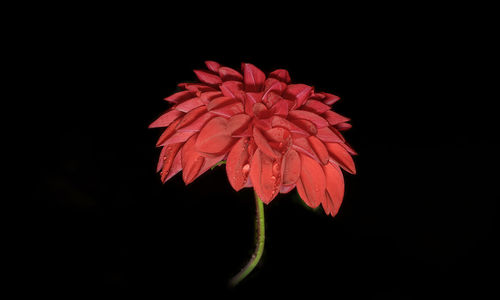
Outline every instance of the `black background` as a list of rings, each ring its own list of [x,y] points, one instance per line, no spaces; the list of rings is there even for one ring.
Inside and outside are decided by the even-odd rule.
[[[101,292],[155,294],[168,298],[180,291],[184,296],[199,292],[228,293],[232,295],[296,295],[300,292],[310,296],[411,299],[429,296],[486,295],[495,292],[496,277],[492,273],[498,268],[497,239],[498,208],[493,191],[497,180],[495,156],[498,152],[498,136],[492,129],[495,119],[492,96],[482,93],[490,83],[477,68],[486,65],[482,35],[451,8],[406,8],[393,13],[383,8],[350,11],[350,15],[320,7],[296,7],[294,12],[254,8],[226,13],[190,8],[166,8],[153,14],[131,7],[95,8],[84,14],[77,8],[28,28],[28,42],[38,50],[24,49],[35,93],[27,93],[33,113],[30,117],[30,156],[27,176],[30,182],[23,213],[25,218],[20,270],[23,289],[74,294]],[[335,93],[343,99],[333,106],[337,112],[352,118],[353,129],[344,134],[359,154],[355,159],[358,175],[345,174],[346,190],[343,206],[335,219],[305,207],[294,194],[280,195],[266,208],[267,241],[263,259],[255,271],[236,289],[226,289],[226,281],[245,264],[253,250],[254,203],[251,190],[233,191],[227,180],[223,166],[207,173],[186,187],[178,174],[163,186],[154,170],[159,152],[154,145],[161,132],[146,127],[169,106],[162,99],[176,91],[176,83],[195,79],[192,69],[204,68],[203,60],[214,60],[238,70],[241,62],[250,62],[267,72],[280,68],[288,68],[293,81],[314,85],[317,90]]]

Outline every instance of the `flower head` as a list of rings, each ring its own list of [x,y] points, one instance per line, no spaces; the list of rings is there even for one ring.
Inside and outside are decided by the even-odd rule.
[[[222,160],[226,160],[226,171],[231,186],[237,191],[245,187],[252,187],[263,202],[267,204],[279,193],[287,193],[296,187],[304,202],[314,208],[321,204],[327,214],[335,215],[340,207],[344,192],[344,183],[341,168],[350,173],[355,173],[355,167],[351,156],[356,154],[346,141],[340,132],[350,128],[349,119],[332,111],[330,106],[340,99],[332,94],[315,91],[313,87],[303,84],[292,84],[288,71],[281,69],[275,70],[267,75],[252,64],[242,63],[242,73],[212,61],[206,61],[207,70],[194,70],[200,83],[182,83],[178,85],[182,90],[164,99],[174,105],[151,124],[149,128],[166,127],[156,145],[162,148],[157,168],[163,183],[183,169],[183,181],[188,184]]]

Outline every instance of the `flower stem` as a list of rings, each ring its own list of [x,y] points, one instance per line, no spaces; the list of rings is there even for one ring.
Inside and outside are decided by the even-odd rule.
[[[244,268],[230,280],[229,284],[234,287],[235,286],[250,274],[252,270],[256,267],[260,260],[262,256],[264,248],[265,236],[265,229],[264,208],[263,203],[256,193],[254,192],[255,197],[256,209],[256,219],[255,223],[256,231],[256,247],[254,252],[250,260]]]

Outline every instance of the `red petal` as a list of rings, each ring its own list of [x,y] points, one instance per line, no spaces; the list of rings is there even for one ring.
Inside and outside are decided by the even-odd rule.
[[[339,164],[343,169],[352,174],[356,173],[355,165],[352,158],[348,152],[340,144],[336,143],[327,143],[326,146],[330,155],[335,163]]]
[[[316,114],[308,111],[300,110],[293,110],[289,112],[289,118],[294,119],[304,119],[308,120],[312,122],[319,128],[325,127],[329,126],[328,121]]]
[[[341,137],[339,137],[337,133],[331,129],[327,127],[323,127],[325,128],[320,128],[316,134],[316,138],[317,137],[322,141],[326,143],[329,142],[335,142],[339,143],[343,141]]]
[[[280,193],[286,194],[287,193],[294,189],[296,186],[296,184],[292,184],[294,185],[282,185],[280,189]]]
[[[208,69],[214,72],[218,72],[219,68],[220,68],[220,64],[214,61],[205,61],[205,65],[206,65]]]
[[[291,133],[295,133],[303,135],[308,135],[308,133],[304,130],[291,122],[281,117],[277,116],[273,116],[271,119],[272,125],[272,127],[282,127],[289,130]]]
[[[315,124],[312,122],[308,120],[304,119],[292,119],[291,122],[293,123],[304,130],[311,135],[315,135],[316,134],[318,130]]]
[[[227,130],[227,126],[228,120],[222,117],[215,117],[208,122],[203,128],[200,132],[197,138],[196,145],[196,149],[201,152],[216,154],[221,153],[229,147],[233,141]]]
[[[309,157],[305,155],[300,155],[302,166],[300,178],[297,182],[297,188],[299,193],[302,198],[309,206],[314,208],[325,201],[325,197],[326,183],[325,175],[321,166],[316,161]]]
[[[177,120],[170,124],[170,125],[162,134],[158,140],[156,145],[157,147],[162,146],[164,145],[162,144],[176,132],[176,127],[180,121],[180,119],[177,119]]]
[[[185,144],[182,149],[181,158],[183,173],[183,179],[186,185],[192,182],[197,176],[204,162],[205,158],[198,153],[195,149],[195,144],[197,135],[193,135]]]
[[[341,123],[336,125],[335,124],[335,128],[340,131],[344,131],[348,130],[352,128],[352,125],[348,123]]]
[[[358,155],[358,154],[348,143],[344,141],[341,145],[352,155]]]
[[[252,158],[250,172],[250,176],[256,193],[263,202],[267,204],[279,193],[281,182],[281,168],[280,164],[259,150],[257,150]]]
[[[281,100],[272,106],[271,110],[275,116],[276,115],[286,117],[288,114],[289,110],[288,101],[284,100]]]
[[[323,113],[323,117],[327,120],[330,125],[337,125],[337,124],[345,122],[350,121],[350,119],[339,114],[333,111],[329,110]]]
[[[340,97],[337,96],[329,93],[323,93],[325,92],[319,94],[322,94],[327,97],[322,101],[326,104],[331,106],[332,105],[339,100],[340,100]]]
[[[295,108],[297,108],[301,106],[307,99],[310,95],[313,90],[314,89],[310,86],[303,84],[290,84],[292,85],[288,85],[282,97],[293,100],[297,103],[296,104]]]
[[[177,129],[178,132],[182,132],[187,131],[196,132],[200,131],[203,126],[211,119],[216,116],[216,115],[210,112],[207,112],[197,118],[192,122],[186,126]]]
[[[167,127],[168,126],[173,122],[179,118],[184,115],[184,113],[180,111],[174,110],[169,110],[168,112],[159,117],[159,118],[149,125],[149,128]]]
[[[219,91],[213,91],[209,92],[204,92],[199,96],[200,100],[205,104],[211,103],[210,102],[210,101],[216,98],[222,97],[223,95],[224,94]]]
[[[166,139],[162,144],[164,146],[176,143],[184,142],[190,138],[196,132],[190,131],[192,132],[181,132],[177,131],[177,132],[173,134],[170,138]]]
[[[164,100],[174,103],[177,103],[195,97],[195,95],[193,92],[189,91],[180,91],[182,92],[178,92],[168,97],[164,98]]]
[[[228,134],[232,135],[240,133],[243,129],[248,127],[250,120],[251,122],[251,117],[246,114],[238,114],[233,116],[229,119],[227,127],[228,133]]]
[[[222,83],[222,81],[220,77],[218,76],[202,70],[194,70],[194,72],[200,81],[209,84],[218,84]]]
[[[322,203],[326,213],[335,216],[338,212],[341,205],[344,194],[344,180],[341,171],[338,166],[332,164],[328,164],[322,167],[325,174],[326,182],[326,193],[325,202]]]
[[[256,92],[261,91],[264,85],[264,82],[266,78],[264,72],[263,72],[259,69],[253,65],[248,63],[245,63],[241,65],[244,73],[244,76],[245,90],[251,92]]]
[[[254,127],[253,132],[253,134],[254,140],[259,149],[268,156],[273,158],[277,158],[278,156],[267,140],[257,127]]]
[[[224,96],[233,98],[242,101],[244,98],[243,84],[241,82],[237,81],[225,81],[220,87],[221,90]]]
[[[243,76],[237,71],[231,68],[227,67],[223,67],[219,68],[218,72],[223,81],[228,81],[232,80],[241,81],[243,80]]]
[[[190,99],[181,103],[177,105],[176,105],[175,109],[186,113],[194,109],[203,105],[205,105],[199,97],[195,97],[195,98]]]
[[[181,159],[181,151],[177,151],[177,153],[174,158],[171,166],[170,169],[168,169],[164,167],[161,173],[161,179],[163,183],[164,183],[179,172],[182,168]]]
[[[233,188],[237,191],[243,188],[247,182],[250,169],[248,147],[250,139],[248,138],[241,138],[232,148],[227,158],[226,166],[226,170],[229,182]]]
[[[293,149],[303,154],[307,155],[313,159],[318,161],[319,163],[319,159],[316,155],[310,144],[306,138],[300,137],[302,138],[294,138],[293,141],[293,146],[292,144]]]
[[[287,86],[285,83],[273,78],[268,78],[265,82],[264,90],[264,94],[263,97],[264,97],[269,93],[274,92],[279,95],[281,95],[285,90]]]
[[[294,185],[299,178],[301,171],[301,162],[299,154],[294,150],[290,150],[284,155],[283,160],[283,185]]]
[[[269,74],[269,77],[278,79],[286,83],[288,83],[291,81],[290,76],[288,71],[283,69],[277,69]]]
[[[330,111],[330,106],[327,105],[320,101],[310,99],[300,108],[304,110],[310,111],[319,115],[324,113],[328,111]]]
[[[191,92],[195,94],[202,92],[216,91],[214,88],[206,84],[194,83],[180,83],[182,84],[178,84],[178,86],[186,89]]]
[[[234,115],[243,113],[244,111],[243,104],[240,102],[237,102],[214,109],[210,111],[215,114],[227,117],[230,117]]]
[[[192,110],[188,113],[184,115],[177,127],[177,129],[179,129],[191,123],[207,112],[205,105]]]
[[[253,115],[258,118],[260,119],[264,119],[268,118],[272,116],[272,112],[262,103],[260,102],[253,104]]]
[[[184,143],[175,143],[177,144],[173,144],[163,147],[161,152],[157,166],[157,172],[158,172],[163,169],[167,170],[167,172],[170,168],[175,157],[175,156],[182,145]]]
[[[208,104],[207,105],[207,110],[211,111],[212,110],[234,103],[238,103],[238,101],[233,98],[229,97],[220,97],[214,99]]]
[[[329,156],[328,151],[324,143],[314,136],[309,136],[308,139],[312,147],[316,154],[319,159],[324,165],[328,163],[329,159]]]

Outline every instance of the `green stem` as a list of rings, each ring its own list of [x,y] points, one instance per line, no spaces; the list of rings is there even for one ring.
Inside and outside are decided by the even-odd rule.
[[[250,274],[252,270],[256,267],[260,260],[262,256],[264,248],[265,236],[265,226],[264,211],[264,207],[263,203],[254,191],[256,206],[256,220],[255,224],[256,228],[256,248],[250,260],[244,268],[230,280],[230,285],[234,287],[235,286]]]

